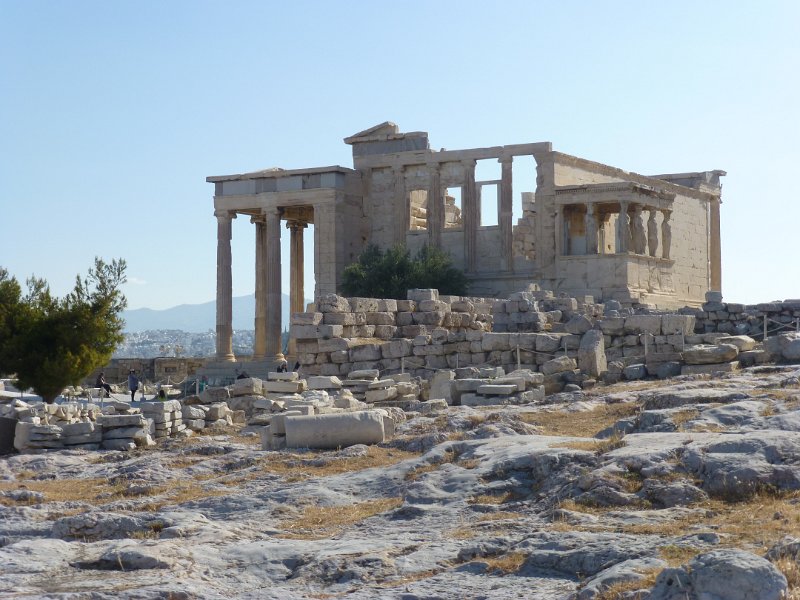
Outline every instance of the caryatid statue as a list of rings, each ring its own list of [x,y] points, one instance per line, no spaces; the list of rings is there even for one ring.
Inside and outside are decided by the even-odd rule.
[[[669,220],[671,215],[671,211],[666,210],[662,211],[664,217],[661,228],[662,230],[662,258],[666,259],[670,259],[671,237],[671,225]]]
[[[647,244],[647,240],[645,234],[644,221],[642,213],[642,207],[639,205],[635,205],[634,209],[634,213],[632,221],[632,234],[633,248],[635,253],[641,255],[646,254]]]
[[[656,221],[656,209],[650,209],[649,216],[647,224],[648,244],[649,255],[652,257],[656,257],[658,245],[658,229]]]

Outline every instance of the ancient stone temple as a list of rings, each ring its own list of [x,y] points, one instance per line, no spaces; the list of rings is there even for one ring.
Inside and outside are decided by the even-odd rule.
[[[403,243],[413,252],[425,244],[445,249],[469,276],[471,296],[501,297],[534,284],[573,296],[592,295],[597,299],[671,307],[702,304],[706,290],[721,290],[720,237],[721,170],[645,176],[555,151],[550,141],[458,150],[431,150],[426,132],[401,133],[397,125],[388,121],[344,139],[352,148],[353,168],[337,166],[290,170],[276,169],[206,178],[215,185],[214,204],[218,227],[217,303],[217,359],[232,361],[231,219],[246,216],[254,225],[256,261],[256,299],[254,360],[271,360],[281,349],[281,230],[284,223],[291,235],[291,310],[303,311],[303,233],[308,224],[314,223],[315,296],[337,291],[343,270],[370,242],[384,248]],[[514,187],[513,166],[535,170],[535,189],[519,190]],[[475,178],[478,161],[493,162],[500,176],[485,181]],[[514,199],[522,197],[521,214],[514,214]],[[494,219],[483,219],[489,202]]]

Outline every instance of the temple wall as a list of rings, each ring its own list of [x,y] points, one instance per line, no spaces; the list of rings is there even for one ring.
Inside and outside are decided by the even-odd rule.
[[[675,199],[671,218],[672,228],[671,259],[675,261],[672,270],[676,302],[697,306],[704,301],[705,292],[710,289],[709,242],[707,203],[690,197],[677,195]],[[662,218],[658,216],[659,231]]]

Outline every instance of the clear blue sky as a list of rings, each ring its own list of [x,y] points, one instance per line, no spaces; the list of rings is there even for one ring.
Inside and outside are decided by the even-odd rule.
[[[550,140],[558,150],[644,174],[725,169],[722,217],[723,289],[727,301],[750,302],[800,296],[797,256],[800,216],[794,174],[800,163],[800,2],[542,2],[524,1],[334,2],[143,2],[0,0],[0,263],[21,280],[33,273],[48,280],[57,294],[66,293],[97,256],[127,259],[130,282],[124,287],[131,308],[161,308],[215,298],[216,226],[209,176],[244,172],[274,166],[297,168],[353,163],[343,137],[388,119],[404,129],[429,131],[432,147],[452,149]],[[253,292],[254,227],[242,217],[234,222],[234,295]]]

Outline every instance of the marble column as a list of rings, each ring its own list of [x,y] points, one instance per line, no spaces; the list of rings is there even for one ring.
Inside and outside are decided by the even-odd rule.
[[[475,177],[476,160],[471,160],[461,161],[464,169],[464,182],[462,188],[463,237],[464,243],[465,268],[466,272],[475,272],[477,265],[477,231],[480,217],[477,196]]]
[[[256,247],[255,268],[255,307],[253,360],[262,360],[266,359],[266,338],[267,302],[266,290],[267,264],[266,249],[267,245],[266,232],[266,222],[263,215],[251,217],[251,222],[255,224]]]
[[[598,230],[596,209],[594,203],[588,203],[585,218],[586,244],[586,253],[592,255],[598,253]]]
[[[670,210],[662,210],[663,218],[661,229],[662,255],[662,258],[666,259],[670,259],[671,245],[671,226],[670,222],[671,212]]]
[[[427,208],[426,215],[427,219],[428,245],[437,248],[441,248],[441,234],[443,226],[444,200],[441,186],[440,165],[438,163],[429,165],[429,185],[427,193]]]
[[[720,198],[714,198],[710,203],[710,216],[709,223],[710,229],[709,233],[710,239],[709,257],[710,263],[710,289],[713,291],[721,291],[721,249],[720,226]]]
[[[501,269],[507,271],[513,270],[513,196],[512,173],[512,156],[498,158],[501,165],[501,175],[500,194],[498,206],[498,219],[501,248]]]
[[[404,168],[401,166],[397,166],[392,169],[392,173],[394,182],[394,193],[395,217],[397,220],[395,232],[395,244],[397,244],[405,246],[407,233],[410,228],[410,202],[406,195]]]
[[[280,209],[276,208],[265,209],[266,225],[266,288],[267,308],[265,352],[267,359],[273,359],[277,354],[282,352],[281,336],[282,332],[281,321],[282,311],[281,288],[281,255],[280,232]]]
[[[235,213],[218,209],[215,213],[218,223],[217,274],[216,319],[216,359],[222,361],[234,361],[235,359],[232,349],[232,259],[231,249],[232,227],[232,219],[236,217]]]
[[[649,216],[647,224],[647,233],[648,249],[650,257],[656,257],[658,245],[658,229],[656,219],[657,210],[652,207],[649,211]]]
[[[630,231],[630,219],[628,213],[628,202],[620,202],[620,210],[617,223],[617,238],[616,253],[621,254],[628,253],[630,249],[631,236]]]
[[[307,227],[307,223],[299,220],[287,221],[286,226],[290,231],[290,313],[300,313],[305,312],[304,301],[304,237],[303,230]],[[288,353],[296,360],[296,343],[293,337],[289,339]]]

